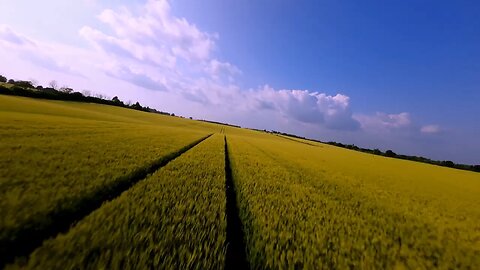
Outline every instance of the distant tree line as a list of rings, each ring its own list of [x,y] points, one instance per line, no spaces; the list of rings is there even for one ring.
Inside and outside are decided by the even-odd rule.
[[[8,79],[2,75],[0,75],[0,83],[8,84],[12,87],[8,87],[0,84],[0,94],[9,95],[55,100],[73,101],[102,104],[137,110],[147,112],[175,116],[175,114],[161,111],[148,107],[144,107],[138,102],[131,104],[123,102],[116,96],[109,100],[104,95],[91,96],[86,90],[84,93],[78,92],[71,88],[65,86],[63,87],[58,87],[58,83],[55,81],[51,81],[48,87],[44,87],[40,85],[36,85],[36,83],[32,81],[27,81]]]
[[[391,150],[388,150],[384,152],[378,149],[374,149],[362,148],[357,146],[353,144],[344,144],[332,141],[326,142],[321,141],[307,138],[299,136],[292,134],[280,132],[272,130],[269,133],[277,134],[305,140],[323,143],[357,151],[393,158],[408,160],[436,165],[441,166],[471,171],[480,172],[480,165],[476,165],[458,164],[452,161],[448,160],[444,161],[432,160],[431,159],[419,156],[413,156],[397,154]],[[261,129],[257,131],[262,131]],[[269,131],[263,130],[265,132]]]

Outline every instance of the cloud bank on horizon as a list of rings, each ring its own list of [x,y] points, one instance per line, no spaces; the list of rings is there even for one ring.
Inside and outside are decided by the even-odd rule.
[[[342,93],[330,93],[309,89],[274,89],[267,84],[251,88],[243,88],[239,82],[247,74],[234,64],[216,57],[217,43],[222,34],[203,31],[185,18],[174,16],[167,0],[148,0],[143,4],[139,4],[133,8],[124,6],[103,9],[98,15],[96,26],[86,24],[78,30],[77,34],[84,41],[85,45],[75,45],[53,41],[45,41],[24,35],[8,25],[0,25],[0,56],[13,62],[10,70],[8,63],[0,66],[0,71],[24,79],[40,75],[46,81],[56,79],[73,87],[102,87],[101,91],[109,96],[125,97],[162,110],[166,109],[183,115],[229,122],[262,129],[275,129],[311,137],[385,148],[392,148],[402,154],[402,149],[394,143],[409,141],[411,150],[417,139],[441,134],[445,129],[434,123],[416,123],[409,112],[378,112],[374,114],[363,114],[352,111],[351,103],[356,101]],[[13,65],[17,61],[24,64]]]

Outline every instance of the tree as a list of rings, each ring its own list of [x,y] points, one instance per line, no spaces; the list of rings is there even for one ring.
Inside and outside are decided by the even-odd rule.
[[[124,105],[124,103],[116,96],[115,95],[112,99],[112,101],[116,104],[120,105]]]
[[[54,89],[57,90],[58,90],[58,85],[57,81],[53,80],[49,83],[49,87]]]
[[[396,153],[391,150],[387,150],[385,153],[385,156],[390,157],[395,157],[396,155]]]
[[[74,91],[73,89],[68,87],[69,86],[64,86],[60,88],[60,91],[65,93],[70,94]]]
[[[441,165],[449,167],[454,167],[455,163],[451,161],[444,161],[440,163],[442,164]]]
[[[26,88],[34,88],[34,87],[30,81],[23,81],[19,80],[21,81],[15,81],[13,84],[19,87]]]
[[[143,108],[138,101],[133,105],[131,106],[132,108],[138,110],[142,110]]]
[[[0,75],[0,82],[5,83],[8,81],[6,77],[2,75]]]
[[[84,100],[84,97],[82,93],[78,92],[73,92],[69,94],[71,95],[70,96],[73,100],[82,101]]]

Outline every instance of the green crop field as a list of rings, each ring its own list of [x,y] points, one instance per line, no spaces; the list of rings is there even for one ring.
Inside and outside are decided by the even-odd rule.
[[[320,143],[244,129],[104,105],[35,99],[0,95],[0,266],[9,269],[219,269],[242,265],[242,259],[252,269],[480,269],[480,173],[471,172],[357,152]]]
[[[480,265],[480,180],[479,174],[360,153],[321,144],[309,145],[283,139],[255,135],[251,136],[229,136],[229,145],[232,158],[233,178],[237,184],[241,218],[244,222],[248,254],[251,264],[263,268],[341,268],[375,268],[380,269],[400,267],[409,269],[452,268],[475,268]]]
[[[43,269],[58,269],[65,265],[80,269],[88,267],[93,267],[98,269],[149,268],[157,269],[172,268],[186,269],[194,266],[203,269],[221,268],[224,263],[224,244],[226,240],[225,201],[225,180],[223,142],[223,136],[214,135],[158,171],[111,202],[107,203],[80,222],[66,234],[47,242],[33,253],[29,262],[29,267]]]

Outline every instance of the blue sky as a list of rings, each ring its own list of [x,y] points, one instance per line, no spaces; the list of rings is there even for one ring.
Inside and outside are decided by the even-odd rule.
[[[133,101],[186,116],[224,121],[250,127],[280,130],[323,140],[332,140],[402,153],[475,164],[480,163],[480,120],[480,32],[480,3],[476,1],[228,1],[215,0],[195,1],[105,1],[87,0],[71,2],[53,0],[37,3],[25,0],[2,1],[0,14],[0,73],[15,79],[33,79],[45,85],[52,79],[77,89]]]

